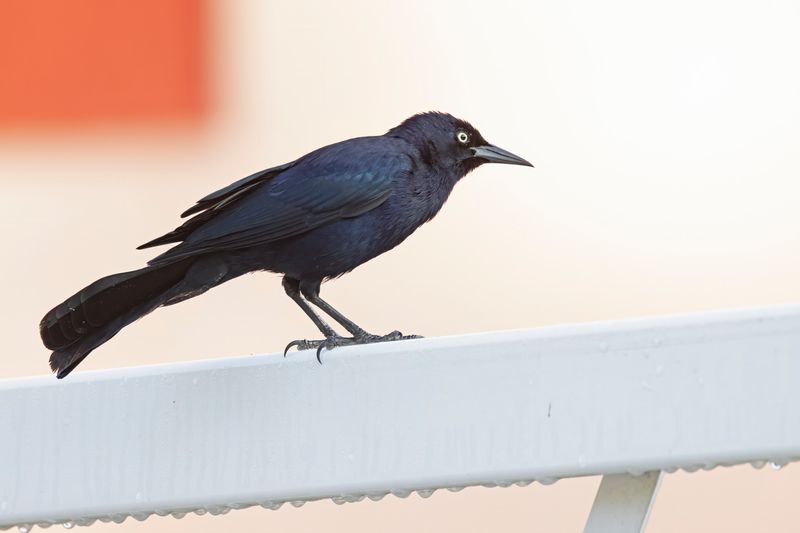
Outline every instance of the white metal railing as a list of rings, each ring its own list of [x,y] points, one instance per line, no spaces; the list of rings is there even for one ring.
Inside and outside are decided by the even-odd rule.
[[[586,531],[639,531],[643,526],[662,471],[768,461],[781,464],[800,457],[800,306],[717,312],[428,339],[338,349],[324,353],[321,366],[311,353],[241,357],[104,371],[77,372],[60,382],[51,376],[0,380],[0,527],[87,523],[156,514],[215,513],[256,504],[269,508],[328,497],[340,502],[419,492],[425,496],[437,488],[553,481],[567,476],[604,475]]]

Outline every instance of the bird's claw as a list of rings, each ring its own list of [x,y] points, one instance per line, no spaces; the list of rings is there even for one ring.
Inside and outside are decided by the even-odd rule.
[[[343,337],[336,335],[332,335],[321,341],[317,347],[316,354],[317,361],[321,364],[321,353],[323,349],[331,350],[336,347],[349,345],[358,344],[357,340],[353,338]]]
[[[299,351],[306,349],[310,349],[305,345],[311,341],[303,340],[294,340],[287,344],[284,350],[283,354],[284,358],[285,358],[289,350],[293,347],[297,347]]]
[[[320,340],[296,340],[289,343],[284,351],[284,358],[291,347],[297,347],[297,351],[316,349],[316,358],[321,364],[321,353],[323,349],[333,349],[333,347],[357,344],[357,341],[353,338],[343,337],[336,335],[332,335]]]

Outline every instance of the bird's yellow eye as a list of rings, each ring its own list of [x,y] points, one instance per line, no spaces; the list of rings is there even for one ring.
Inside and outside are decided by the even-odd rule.
[[[463,144],[467,144],[469,141],[469,134],[463,130],[459,130],[456,135],[457,141]]]

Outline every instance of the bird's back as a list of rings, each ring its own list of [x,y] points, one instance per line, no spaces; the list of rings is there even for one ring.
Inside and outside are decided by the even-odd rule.
[[[201,220],[183,238],[184,242],[155,258],[150,264],[158,264],[213,251],[241,249],[256,246],[261,246],[297,236],[344,219],[356,217],[382,204],[392,193],[393,181],[409,173],[412,167],[408,144],[400,139],[381,136],[357,138],[327,146],[309,153],[269,179],[257,184],[233,201],[225,201],[219,206],[211,206],[194,217]],[[195,218],[183,225],[191,225]]]

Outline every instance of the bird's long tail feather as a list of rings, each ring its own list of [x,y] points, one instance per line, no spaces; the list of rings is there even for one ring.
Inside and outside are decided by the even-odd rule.
[[[50,366],[59,379],[67,375],[93,350],[111,338],[124,327],[162,305],[167,305],[177,299],[184,299],[203,292],[220,281],[221,275],[212,276],[206,280],[191,280],[196,260],[185,260],[158,266],[150,266],[134,271],[111,275],[97,280],[48,312],[40,322],[40,334],[45,346],[53,351],[50,358]],[[208,274],[208,269],[203,269],[203,274]]]

